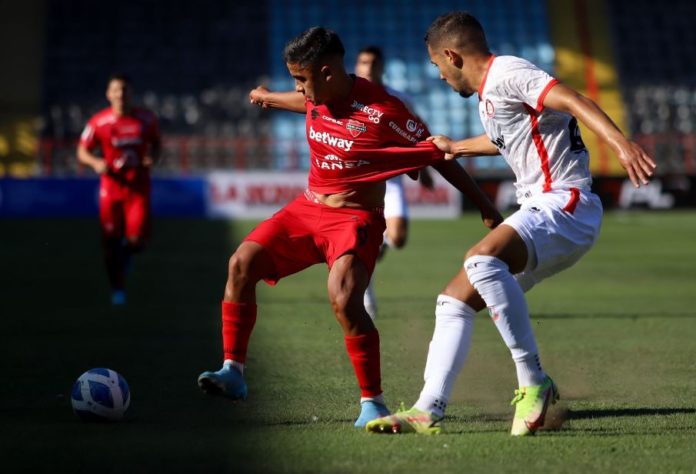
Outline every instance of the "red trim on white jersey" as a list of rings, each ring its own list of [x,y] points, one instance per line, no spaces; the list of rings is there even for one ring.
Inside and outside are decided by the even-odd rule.
[[[563,211],[573,214],[579,201],[580,196],[580,192],[578,188],[574,187],[570,188],[571,196],[567,204],[563,209]]]
[[[549,155],[540,133],[539,128],[539,124],[536,111],[532,107],[525,103],[523,105],[529,114],[532,127],[531,131],[533,140],[541,161],[541,169],[545,179],[544,181],[543,192],[547,192],[551,191],[552,179],[549,166]]]
[[[485,86],[490,69],[494,60],[496,56],[492,54],[489,59],[489,60],[486,71],[483,78],[479,88],[478,90],[479,100],[481,100],[483,90]]]
[[[546,96],[553,86],[554,86],[560,82],[558,80],[554,78],[546,85],[539,96],[537,103],[536,110],[537,112],[541,112],[544,108],[544,107],[543,103]]]

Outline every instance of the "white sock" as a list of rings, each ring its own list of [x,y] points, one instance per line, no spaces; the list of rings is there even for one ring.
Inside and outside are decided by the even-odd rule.
[[[476,255],[467,259],[464,263],[464,267],[470,282],[481,296],[488,307],[489,313],[503,339],[510,350],[516,366],[518,381],[520,387],[543,384],[545,374],[540,364],[537,346],[530,322],[527,305],[522,289],[511,273],[507,264],[496,257]]]
[[[468,305],[452,297],[442,294],[438,296],[435,314],[436,322],[432,339],[430,343],[424,376],[425,384],[418,400],[414,406],[419,409],[430,412],[439,418],[443,417],[449,397],[457,377],[463,366],[469,351],[473,329],[475,311]]]

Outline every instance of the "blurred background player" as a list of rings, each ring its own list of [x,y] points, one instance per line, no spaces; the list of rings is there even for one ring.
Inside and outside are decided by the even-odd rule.
[[[132,89],[129,77],[119,74],[110,77],[107,84],[106,97],[110,105],[90,118],[81,136],[77,151],[78,161],[92,168],[100,176],[99,209],[103,249],[108,277],[111,288],[111,301],[115,306],[126,303],[125,276],[131,255],[143,249],[149,235],[150,223],[150,168],[158,159],[162,148],[157,118],[151,111],[132,106]],[[96,148],[101,150],[101,157],[92,153]]]
[[[382,250],[380,258],[384,256],[385,251],[389,247],[400,249],[404,247],[408,238],[408,232],[409,216],[403,181],[403,174],[387,180],[384,201],[384,215],[386,222],[386,228]],[[384,84],[383,79],[385,62],[382,50],[376,46],[368,46],[360,50],[356,58],[355,71],[356,76],[361,77],[382,87],[390,94],[400,99],[415,116],[416,114],[411,102],[405,94],[395,90]],[[377,314],[377,303],[374,288],[374,273],[364,296],[364,304],[367,312],[374,319]],[[422,185],[429,189],[433,188],[432,178],[427,167],[419,171],[419,179]]]
[[[501,154],[515,172],[517,197],[521,207],[467,252],[462,270],[452,279],[437,300],[435,329],[429,348],[424,377],[425,383],[419,398],[411,409],[372,422],[367,429],[377,433],[407,432],[438,433],[453,385],[468,355],[475,313],[487,307],[492,320],[509,349],[516,368],[518,384],[512,403],[516,407],[511,430],[513,437],[530,435],[543,425],[547,408],[558,399],[557,387],[542,367],[524,293],[541,281],[575,264],[594,244],[599,234],[603,211],[600,199],[591,189],[592,179],[589,169],[589,155],[580,135],[577,122],[581,121],[613,150],[635,187],[647,184],[656,164],[636,143],[627,140],[615,124],[597,105],[526,60],[513,56],[495,56],[490,52],[483,28],[476,18],[466,12],[453,12],[437,18],[430,27],[425,38],[431,62],[438,68],[440,78],[464,99],[478,93],[479,115],[486,134],[456,142],[442,135],[428,138],[450,157]]]
[[[250,102],[266,107],[276,107],[305,114],[307,139],[310,147],[310,167],[307,190],[271,217],[260,224],[247,236],[230,258],[222,308],[223,366],[221,370],[203,372],[198,379],[199,386],[207,393],[235,399],[247,398],[247,385],[243,376],[249,339],[257,317],[256,286],[261,279],[273,285],[283,278],[324,261],[329,268],[327,287],[329,299],[336,318],[343,330],[345,346],[361,391],[361,412],[354,426],[362,427],[370,420],[389,413],[382,395],[379,334],[363,305],[363,296],[378,256],[385,228],[383,213],[384,181],[399,174],[415,171],[430,164],[439,163],[438,171],[444,174],[481,209],[485,224],[493,228],[501,218],[494,206],[457,163],[443,161],[444,154],[427,142],[419,142],[402,130],[397,131],[393,125],[412,123],[427,137],[427,130],[398,99],[386,93],[383,88],[347,73],[344,64],[344,47],[336,32],[314,26],[286,44],[284,56],[287,67],[295,82],[295,92],[273,93],[262,87],[250,92]]]

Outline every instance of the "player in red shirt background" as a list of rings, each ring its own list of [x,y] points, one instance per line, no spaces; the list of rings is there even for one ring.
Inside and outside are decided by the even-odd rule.
[[[159,158],[161,147],[160,133],[156,116],[148,110],[133,106],[130,80],[125,75],[113,75],[109,79],[105,96],[111,105],[93,116],[88,122],[81,136],[77,152],[78,161],[90,167],[100,176],[99,209],[103,248],[107,272],[111,289],[112,304],[118,305],[126,303],[125,282],[125,273],[131,255],[143,249],[149,235],[150,221],[150,168]],[[102,157],[92,154],[96,148],[101,150]]]
[[[385,229],[383,210],[385,179],[432,165],[479,206],[487,227],[495,227],[502,219],[498,211],[457,163],[443,160],[444,154],[424,140],[429,134],[426,128],[402,103],[379,86],[346,73],[343,61],[345,49],[335,32],[316,26],[304,32],[285,46],[285,61],[296,86],[296,92],[271,93],[267,100],[251,95],[251,100],[265,107],[277,106],[272,100],[279,99],[284,108],[305,114],[307,138],[310,146],[310,169],[307,191],[255,228],[243,241],[229,260],[227,281],[222,304],[223,366],[221,370],[202,372],[197,381],[206,393],[237,399],[247,398],[247,387],[243,376],[249,339],[256,320],[256,284],[262,279],[273,285],[280,279],[323,261],[329,266],[328,286],[329,300],[344,334],[345,345],[361,390],[361,413],[354,425],[359,427],[389,411],[382,396],[379,334],[363,305],[363,297],[377,258]]]

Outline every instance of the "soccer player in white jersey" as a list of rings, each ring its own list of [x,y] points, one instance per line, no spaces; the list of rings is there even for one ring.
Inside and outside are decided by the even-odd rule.
[[[598,235],[602,216],[601,201],[591,190],[588,153],[583,144],[577,126],[576,117],[613,150],[635,187],[648,183],[656,164],[638,145],[626,139],[614,123],[594,102],[559,82],[526,60],[510,56],[496,57],[490,53],[483,29],[478,21],[467,12],[452,12],[435,19],[425,38],[431,61],[439,70],[441,78],[464,98],[478,93],[480,115],[485,131],[482,136],[456,141],[444,136],[432,136],[431,141],[451,156],[502,155],[515,173],[518,202],[522,207],[467,252],[463,268],[449,283],[437,299],[435,327],[425,368],[425,383],[419,398],[411,409],[370,422],[366,428],[373,432],[438,432],[455,379],[463,367],[469,349],[475,313],[485,307],[509,349],[516,367],[519,387],[512,402],[516,407],[510,434],[517,436],[532,435],[543,423],[548,406],[558,398],[558,389],[543,369],[530,321],[524,293],[542,280],[572,265],[591,248]]]
[[[384,254],[387,248],[401,249],[405,246],[408,236],[408,225],[409,221],[408,206],[404,192],[403,175],[387,180],[384,201],[384,215],[386,222],[386,230],[384,236],[384,242],[380,259]],[[398,98],[415,114],[410,100],[406,95],[387,86],[383,83],[384,63],[384,56],[380,48],[373,46],[367,46],[360,50],[356,58],[355,71],[356,76],[361,77],[381,86],[391,95]],[[364,307],[374,321],[377,313],[377,303],[374,291],[374,273],[364,295]],[[420,170],[419,177],[420,183],[428,189],[432,189],[433,181],[428,168]]]

